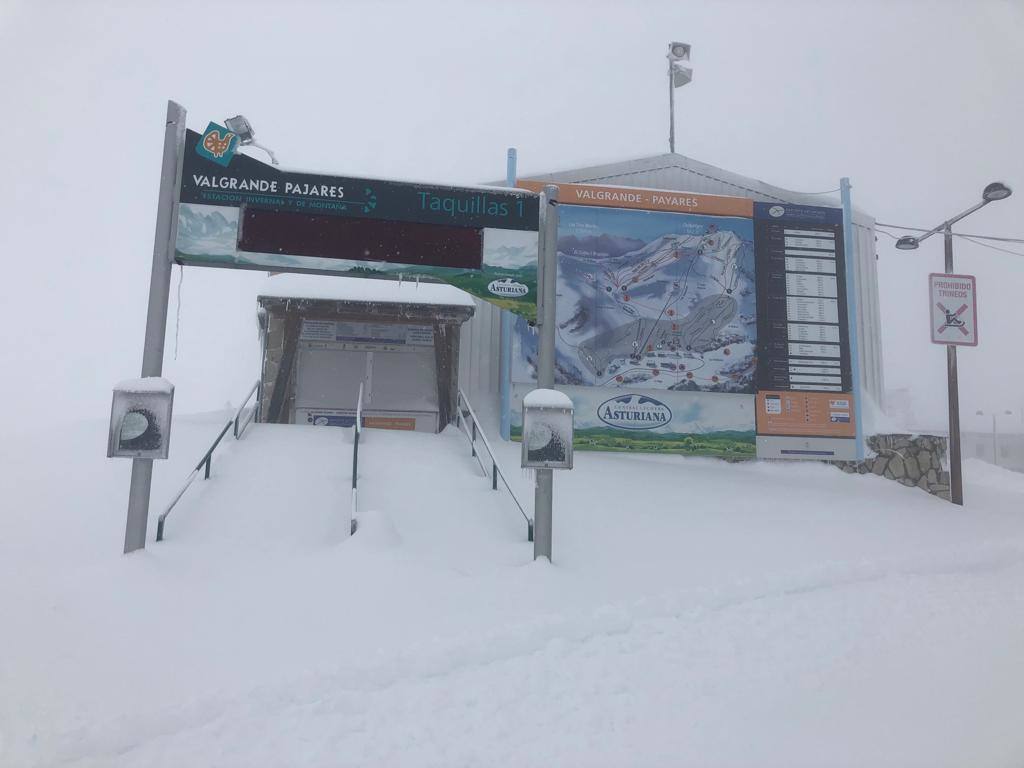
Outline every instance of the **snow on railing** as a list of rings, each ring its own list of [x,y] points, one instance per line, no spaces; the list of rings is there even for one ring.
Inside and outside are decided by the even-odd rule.
[[[352,470],[351,503],[351,533],[355,533],[358,527],[357,517],[358,477],[358,453],[360,437],[362,429],[362,407],[364,383],[360,383],[355,415],[353,438]]]
[[[528,541],[533,541],[534,524],[532,519],[527,515],[515,494],[509,485],[493,450],[465,393],[459,388],[457,407],[457,426],[466,436],[470,443],[472,456],[476,458],[485,476],[488,472],[477,449],[478,437],[486,449],[490,459],[491,467],[490,475],[493,490],[498,490],[498,480],[500,479],[526,522],[528,530]],[[470,420],[468,427],[465,417],[467,413]]]
[[[258,379],[254,384],[242,403],[235,415],[233,435],[237,440],[241,437],[249,423],[251,423],[256,414],[260,404],[260,399],[257,395],[256,401],[245,417],[240,426],[240,420],[243,412],[250,399],[258,392],[261,383]]]
[[[246,428],[253,418],[259,406],[259,400],[252,406],[244,420],[240,419],[248,402],[259,389],[261,382],[257,381],[247,395],[233,418],[226,423],[210,447],[187,478],[185,482],[158,518],[156,541],[162,541],[164,537],[165,521],[175,506],[198,476],[200,470],[204,468],[204,479],[210,479],[213,453],[220,443],[227,431],[233,427],[233,435],[236,439],[240,439]]]

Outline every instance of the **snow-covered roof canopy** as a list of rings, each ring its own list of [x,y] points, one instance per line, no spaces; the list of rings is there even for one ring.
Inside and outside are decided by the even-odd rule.
[[[460,289],[448,284],[410,280],[394,280],[361,278],[342,275],[316,275],[289,273],[270,275],[258,291],[258,298],[300,299],[372,303],[469,307],[475,306],[471,296]]]
[[[523,176],[524,179],[572,183],[585,183],[691,192],[701,194],[739,196],[762,202],[779,202],[806,205],[841,207],[838,196],[810,195],[785,189],[695,160],[680,154],[665,153],[654,156],[561,171]],[[873,216],[854,208],[854,222],[873,228]]]

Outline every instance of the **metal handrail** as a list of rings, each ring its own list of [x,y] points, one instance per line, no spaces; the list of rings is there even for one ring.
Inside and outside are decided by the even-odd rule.
[[[353,439],[352,472],[351,509],[351,533],[354,534],[358,528],[358,524],[356,516],[357,510],[358,482],[358,452],[360,437],[362,429],[362,405],[364,386],[364,382],[360,382],[355,417]]]
[[[241,415],[249,401],[260,388],[261,381],[257,380],[254,384],[242,403],[235,415],[233,435],[237,440],[241,437],[249,423],[251,423],[259,407],[259,397],[249,412],[244,422],[239,426]]]
[[[457,426],[466,436],[470,443],[472,456],[476,458],[485,476],[489,474],[476,448],[476,440],[478,436],[487,450],[491,463],[491,476],[492,490],[498,490],[499,477],[527,524],[528,530],[528,541],[534,541],[534,522],[526,513],[510,486],[491,446],[469,401],[464,392],[459,388],[457,407]],[[466,424],[463,406],[470,417],[471,430]]]
[[[162,541],[164,532],[165,520],[185,492],[196,478],[200,470],[205,466],[204,479],[209,479],[211,470],[212,454],[234,422],[234,420],[229,420],[224,426],[215,440],[191,473],[184,484],[158,519],[158,524],[156,541]]]
[[[240,421],[243,412],[247,404],[260,387],[261,382],[257,380],[246,396],[233,418],[227,422],[195,468],[189,475],[185,482],[158,518],[158,523],[156,541],[162,541],[164,537],[165,520],[193,482],[198,476],[199,471],[205,467],[204,479],[209,479],[211,471],[213,453],[229,429],[233,427],[233,435],[236,439],[240,439],[248,425],[252,421],[259,406],[259,398],[250,410],[244,421]]]

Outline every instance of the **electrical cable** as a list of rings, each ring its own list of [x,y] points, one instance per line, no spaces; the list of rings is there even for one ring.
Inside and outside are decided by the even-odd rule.
[[[1024,252],[1015,251],[1003,248],[979,241],[970,236],[961,235],[961,237],[979,246],[985,247],[990,249],[1017,256],[1024,257]]]
[[[184,272],[183,268],[183,264],[179,264],[179,279],[177,288],[176,309],[175,337],[174,356],[175,361],[178,357],[179,333],[180,329],[181,305],[181,292]]]
[[[789,192],[796,194],[811,196],[817,196],[821,195],[830,194],[841,191],[841,188],[837,188],[818,192],[805,192],[801,191],[787,190]]]
[[[976,245],[1009,254],[1024,257],[1024,252],[1021,252],[1003,248],[979,241],[978,236],[953,233],[954,237],[962,238]],[[897,236],[891,233],[881,229],[876,229],[877,232],[888,236],[895,240],[900,240]],[[988,238],[991,239],[1003,240],[1011,242],[1024,242],[1022,241],[1005,238]]]
[[[1024,238],[1013,238],[984,235],[955,233],[954,231],[954,236],[965,237],[1011,243],[1024,244]],[[908,231],[923,232],[931,231],[923,228],[875,222],[875,226]]]

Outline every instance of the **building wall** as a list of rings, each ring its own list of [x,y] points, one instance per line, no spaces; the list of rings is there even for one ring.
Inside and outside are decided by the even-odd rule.
[[[475,299],[476,309],[473,317],[462,326],[462,331],[459,362],[459,384],[476,410],[497,410],[500,385],[499,357],[500,345],[500,318],[502,310],[486,301]]]

